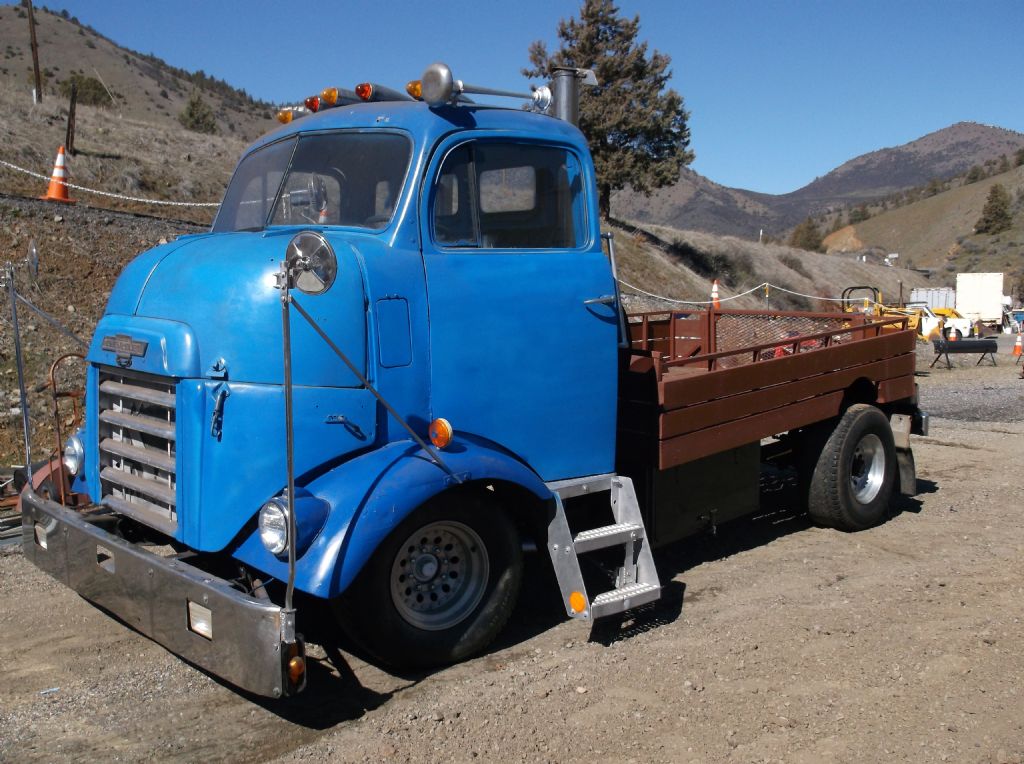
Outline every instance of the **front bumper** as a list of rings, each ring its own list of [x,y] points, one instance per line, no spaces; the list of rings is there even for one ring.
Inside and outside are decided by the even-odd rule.
[[[305,674],[296,682],[289,681],[288,662],[293,657],[305,658],[302,637],[294,633],[294,613],[236,590],[229,583],[177,559],[162,557],[136,546],[94,524],[85,516],[26,489],[22,496],[22,543],[25,556],[41,569],[177,655],[243,689],[269,698],[296,694],[304,688]],[[190,629],[189,604],[209,610],[212,627],[209,639]]]

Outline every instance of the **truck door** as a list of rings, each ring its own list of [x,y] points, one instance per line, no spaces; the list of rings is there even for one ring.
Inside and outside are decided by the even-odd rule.
[[[610,265],[601,248],[590,159],[570,147],[509,140],[469,139],[463,134],[435,152],[425,183],[422,205],[423,245],[429,302],[432,416],[448,418],[456,431],[492,440],[522,458],[546,481],[613,471],[617,384],[617,307]]]

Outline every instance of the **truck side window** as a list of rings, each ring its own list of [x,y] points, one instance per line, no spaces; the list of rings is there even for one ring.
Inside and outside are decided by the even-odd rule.
[[[585,204],[581,164],[573,153],[558,147],[480,141],[461,145],[449,153],[442,165],[434,190],[433,211],[433,233],[435,241],[442,246],[490,249],[521,249],[576,248],[586,243]]]

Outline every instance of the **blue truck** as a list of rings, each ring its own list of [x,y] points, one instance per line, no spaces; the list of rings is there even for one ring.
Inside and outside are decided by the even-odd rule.
[[[427,667],[458,661],[483,651],[505,625],[519,594],[524,552],[546,550],[567,615],[589,621],[656,600],[661,589],[650,549],[757,510],[760,464],[773,459],[796,466],[814,519],[848,531],[882,522],[894,491],[915,492],[910,434],[927,430],[913,381],[914,338],[904,320],[837,314],[694,310],[628,316],[621,306],[611,239],[601,233],[594,172],[586,141],[573,123],[583,71],[557,70],[553,82],[555,115],[470,103],[473,90],[436,64],[404,94],[365,84],[352,93],[329,88],[244,152],[209,233],[181,237],[141,254],[120,275],[88,350],[85,420],[49,473],[66,482],[75,501],[59,502],[32,482],[22,495],[23,550],[34,564],[176,654],[248,691],[271,697],[291,696],[305,687],[305,646],[297,601],[331,614],[338,631],[385,665]],[[579,560],[590,553],[611,559],[607,584],[597,588]],[[539,88],[531,98],[542,109],[551,93]]]

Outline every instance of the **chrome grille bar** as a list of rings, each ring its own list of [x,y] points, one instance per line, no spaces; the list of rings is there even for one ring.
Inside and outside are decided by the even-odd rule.
[[[173,489],[152,479],[147,479],[113,467],[106,467],[101,470],[100,478],[126,489],[158,500],[173,507],[175,506],[175,494]]]
[[[171,441],[175,440],[175,431],[174,424],[163,421],[150,416],[110,410],[100,411],[99,420],[104,422],[121,427],[152,435]]]
[[[172,536],[178,528],[176,462],[176,380],[132,371],[104,367],[99,370],[99,436],[101,503],[164,533]]]
[[[143,446],[136,446],[126,441],[118,441],[111,438],[105,438],[100,443],[100,450],[104,452],[142,463],[170,473],[175,472],[175,463],[174,458],[161,451]]]
[[[175,398],[173,394],[167,393],[137,385],[126,384],[105,379],[100,385],[100,391],[117,397],[130,399],[157,405],[170,409],[175,409]]]

